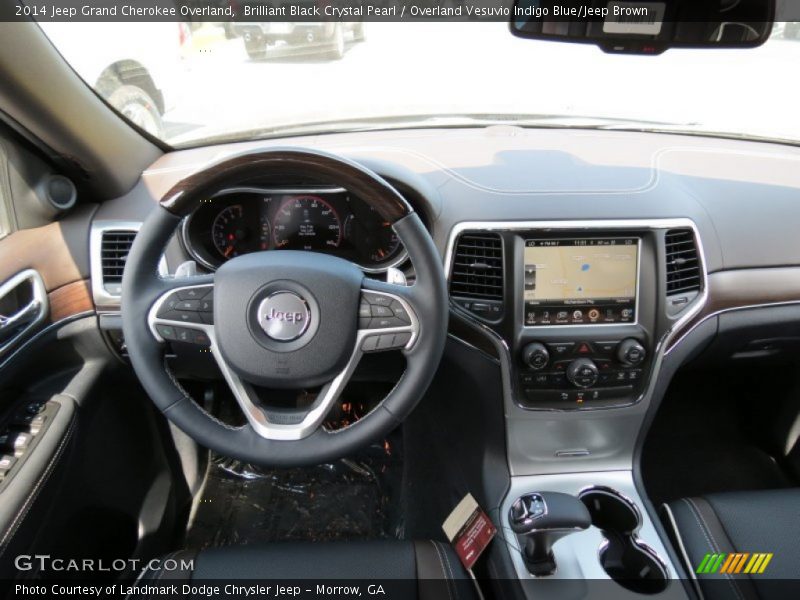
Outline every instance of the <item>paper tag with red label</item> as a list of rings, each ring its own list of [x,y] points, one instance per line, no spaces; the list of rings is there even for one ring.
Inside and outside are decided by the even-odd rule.
[[[479,506],[471,494],[467,494],[446,519],[443,525],[443,529],[464,567],[469,570],[474,564],[496,534],[496,528],[486,514]]]

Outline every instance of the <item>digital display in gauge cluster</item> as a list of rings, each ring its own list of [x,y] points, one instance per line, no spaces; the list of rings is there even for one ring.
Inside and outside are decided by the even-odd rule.
[[[241,255],[258,251],[288,249],[324,252],[354,261],[367,270],[382,270],[402,262],[406,256],[399,239],[390,224],[382,219],[372,207],[343,189],[300,189],[243,188],[224,191],[200,206],[183,224],[183,242],[193,257],[208,268],[216,268],[226,261]]]

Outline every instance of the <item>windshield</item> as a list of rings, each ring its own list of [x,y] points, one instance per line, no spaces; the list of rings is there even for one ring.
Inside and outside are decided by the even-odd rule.
[[[184,146],[225,139],[250,139],[304,133],[425,126],[451,126],[508,122],[532,126],[608,127],[683,131],[795,141],[800,140],[797,104],[800,93],[800,35],[797,23],[778,23],[767,43],[756,49],[728,50],[671,49],[659,56],[607,55],[595,46],[526,40],[512,36],[506,23],[369,23],[204,23],[193,27],[176,23],[41,23],[44,30],[77,72],[121,113],[171,146]]]

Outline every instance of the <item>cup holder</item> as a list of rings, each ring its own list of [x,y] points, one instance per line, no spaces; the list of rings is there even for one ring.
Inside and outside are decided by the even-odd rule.
[[[587,508],[591,516],[593,525],[602,531],[605,540],[599,551],[599,559],[602,566],[611,579],[630,591],[643,594],[656,594],[665,590],[668,584],[667,570],[660,558],[652,549],[637,538],[636,533],[642,522],[641,515],[635,504],[615,490],[602,487],[593,487],[580,493],[579,498]]]

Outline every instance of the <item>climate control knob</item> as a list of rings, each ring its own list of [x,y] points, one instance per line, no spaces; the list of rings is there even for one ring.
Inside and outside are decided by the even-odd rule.
[[[617,358],[619,362],[626,366],[632,367],[640,365],[644,360],[646,356],[646,350],[638,340],[632,338],[628,338],[620,342],[617,348]]]
[[[575,386],[581,388],[587,388],[593,386],[597,381],[599,377],[599,372],[597,367],[593,361],[585,358],[581,358],[570,363],[567,369],[566,374],[567,380]]]
[[[523,356],[522,356],[524,363],[534,370],[539,370],[545,367],[549,361],[549,353],[544,344],[534,342],[526,345],[523,350]]]

